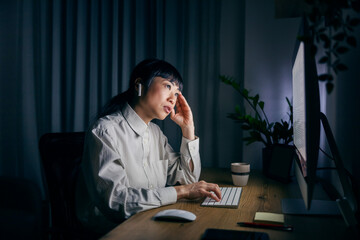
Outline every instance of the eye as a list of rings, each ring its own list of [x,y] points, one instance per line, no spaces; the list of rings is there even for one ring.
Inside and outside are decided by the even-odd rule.
[[[175,96],[178,97],[180,95],[177,93],[175,93]]]
[[[168,84],[165,86],[170,90],[171,90],[171,86],[172,85]]]

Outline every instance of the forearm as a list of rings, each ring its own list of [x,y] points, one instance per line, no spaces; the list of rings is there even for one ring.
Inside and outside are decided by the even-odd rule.
[[[182,130],[183,137],[184,137],[189,140],[195,140],[196,136],[195,138],[195,130],[194,126],[185,126],[187,127],[183,127]],[[194,164],[192,158],[189,163],[189,166],[192,173],[194,169]]]
[[[192,124],[191,126],[185,126],[180,129],[182,129],[182,133],[183,137],[184,137],[189,140],[194,140],[195,138],[195,128]]]
[[[189,193],[188,192],[186,188],[189,185],[180,185],[178,186],[174,186],[175,189],[177,194],[177,200],[181,199],[188,198]]]

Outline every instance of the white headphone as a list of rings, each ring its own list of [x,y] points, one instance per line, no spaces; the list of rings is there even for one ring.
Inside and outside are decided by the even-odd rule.
[[[141,86],[142,86],[140,82],[138,85],[138,95],[140,98],[141,94],[141,90],[142,92]]]

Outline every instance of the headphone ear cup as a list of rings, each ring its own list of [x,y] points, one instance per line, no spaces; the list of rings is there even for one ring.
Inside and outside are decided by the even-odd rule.
[[[140,82],[138,85],[138,95],[140,98],[142,90],[142,86]]]

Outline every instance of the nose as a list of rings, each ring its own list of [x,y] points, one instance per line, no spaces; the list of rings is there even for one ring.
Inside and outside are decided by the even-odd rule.
[[[169,102],[173,105],[175,105],[176,101],[176,97],[175,93],[171,93],[168,99]]]

